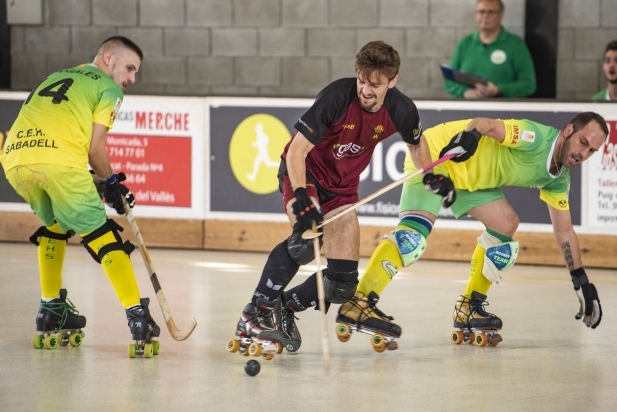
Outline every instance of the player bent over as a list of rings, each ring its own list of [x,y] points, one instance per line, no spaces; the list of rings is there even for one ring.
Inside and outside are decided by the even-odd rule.
[[[585,112],[576,116],[561,130],[527,120],[497,120],[482,118],[450,122],[425,130],[421,139],[427,142],[428,152],[412,152],[413,157],[405,160],[405,172],[410,173],[444,155],[456,145],[477,145],[476,155],[463,162],[445,162],[420,178],[410,180],[404,183],[400,204],[400,220],[396,229],[382,240],[370,259],[357,291],[364,296],[382,292],[398,269],[410,265],[421,256],[441,206],[443,181],[451,180],[457,190],[456,200],[450,205],[456,219],[467,214],[483,223],[487,229],[478,237],[478,243],[472,256],[470,274],[467,286],[456,302],[453,316],[455,331],[452,336],[453,342],[474,341],[481,346],[500,343],[501,318],[485,310],[487,294],[492,284],[500,282],[501,272],[513,266],[520,246],[513,236],[518,226],[519,218],[500,190],[503,185],[540,188],[540,198],[547,203],[556,239],[568,267],[581,308],[576,317],[594,329],[601,322],[602,312],[596,288],[588,279],[583,268],[578,241],[571,222],[568,200],[570,178],[569,169],[586,160],[602,146],[609,132],[603,118],[596,113]],[[339,317],[343,316],[350,307],[351,302],[340,307]]]
[[[421,131],[419,116],[415,104],[396,88],[400,63],[399,55],[392,47],[380,41],[365,44],[355,57],[356,78],[345,78],[334,81],[320,92],[311,108],[294,125],[297,131],[283,152],[279,175],[283,204],[293,228],[290,236],[274,248],[270,254],[252,298],[245,308],[237,325],[236,340],[269,339],[282,343],[288,351],[295,352],[300,347],[301,339],[293,314],[318,305],[316,274],[311,275],[304,283],[283,292],[301,266],[314,260],[314,250],[312,240],[301,239],[302,232],[322,222],[323,217],[333,216],[358,201],[359,175],[369,163],[375,147],[379,142],[398,132],[411,149],[419,142]],[[343,303],[352,297],[358,284],[359,228],[357,216],[354,211],[323,227],[323,245],[328,267],[324,271],[324,286],[327,303]],[[367,309],[379,324],[389,329],[390,321],[370,310],[371,301]],[[238,345],[230,341],[230,351],[238,350]]]
[[[118,232],[123,229],[107,216],[88,169],[88,162],[97,175],[104,177],[104,200],[120,214],[124,214],[123,198],[133,208],[134,197],[113,172],[105,146],[107,131],[111,128],[122,103],[123,92],[134,80],[144,55],[135,43],[125,37],[111,37],[102,43],[93,62],[53,73],[34,89],[25,101],[5,143],[4,152],[0,158],[8,181],[32,208],[43,224],[29,239],[38,246],[40,278],[42,297],[36,321],[37,334],[32,342],[35,347],[54,348],[57,343],[78,346],[81,342],[86,321],[67,298],[67,290],[62,288],[62,272],[67,240],[76,231],[82,238],[82,243],[95,260],[100,263],[116,292],[117,297],[125,309],[132,338],[137,341],[151,343],[152,337],[159,336],[160,330],[149,314],[148,299],[141,299],[129,255],[134,248],[128,241],[123,243]],[[144,354],[150,356],[158,351],[158,345],[150,346]]]

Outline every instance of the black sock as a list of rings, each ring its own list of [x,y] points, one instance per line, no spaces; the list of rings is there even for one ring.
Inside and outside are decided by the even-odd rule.
[[[279,244],[272,250],[264,267],[261,277],[253,295],[251,302],[255,305],[257,297],[261,297],[269,301],[273,301],[278,298],[298,271],[299,267],[290,256],[287,250],[287,239]]]

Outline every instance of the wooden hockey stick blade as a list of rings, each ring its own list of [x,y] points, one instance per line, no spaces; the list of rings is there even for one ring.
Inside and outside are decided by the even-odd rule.
[[[414,177],[423,173],[427,170],[429,170],[438,165],[457,156],[457,154],[450,154],[436,160],[422,168],[408,175],[406,175],[400,179],[380,189],[361,200],[355,203],[348,208],[333,216],[321,223],[317,228],[320,228],[331,222],[356,209],[360,206],[391,190]],[[302,239],[313,239],[322,235],[322,232],[318,232],[308,229],[302,234]]]
[[[178,329],[173,319],[167,302],[148,252],[136,222],[133,216],[132,212],[125,199],[123,199],[125,210],[125,214],[135,237],[137,245],[147,269],[153,287],[166,324],[172,338],[177,341],[182,341],[187,339],[196,327],[197,323],[194,317],[191,320],[188,329],[182,330]]]
[[[316,281],[317,283],[318,297],[321,316],[322,336],[322,351],[324,370],[326,375],[330,375],[330,360],[328,335],[324,289],[323,274],[320,265],[320,243],[318,238],[314,238],[313,241],[315,258],[315,262],[317,266]],[[316,230],[316,226],[314,224],[314,230]]]

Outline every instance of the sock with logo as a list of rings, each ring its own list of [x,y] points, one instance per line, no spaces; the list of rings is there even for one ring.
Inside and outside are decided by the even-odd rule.
[[[271,252],[265,265],[259,282],[253,294],[251,302],[255,305],[257,297],[261,297],[269,301],[274,301],[280,296],[285,288],[293,278],[299,269],[299,265],[291,258],[287,249],[287,239],[274,248]]]

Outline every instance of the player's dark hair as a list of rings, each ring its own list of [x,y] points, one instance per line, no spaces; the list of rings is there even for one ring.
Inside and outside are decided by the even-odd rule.
[[[355,57],[355,69],[357,74],[364,78],[368,78],[374,71],[378,71],[385,76],[391,81],[398,73],[400,65],[400,57],[397,51],[391,46],[382,41],[372,41],[362,47]]]
[[[608,43],[605,49],[605,51],[604,53],[608,52],[610,50],[617,51],[617,40],[613,40]]]
[[[594,121],[598,123],[605,135],[605,140],[609,133],[609,131],[606,122],[602,116],[594,112],[582,112],[574,117],[569,123],[573,125],[573,133],[577,132],[577,131],[582,129],[586,126],[591,122]]]
[[[103,41],[100,47],[101,48],[105,46],[112,45],[120,45],[136,53],[139,57],[141,62],[143,59],[143,53],[140,47],[135,43],[131,40],[123,36],[113,36]]]

